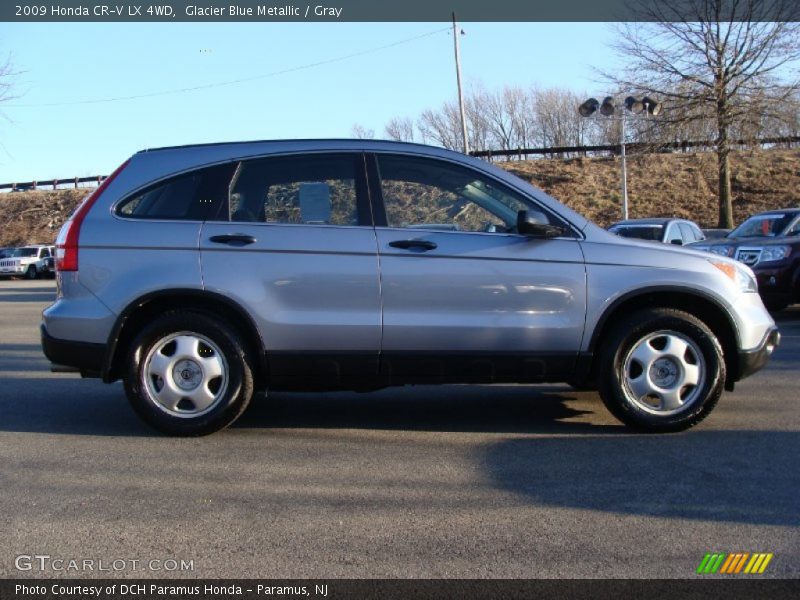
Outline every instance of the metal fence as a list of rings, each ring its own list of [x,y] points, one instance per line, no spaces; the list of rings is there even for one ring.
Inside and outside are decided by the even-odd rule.
[[[609,145],[594,145],[492,150],[482,150],[470,152],[472,156],[490,159],[497,157],[521,159],[534,156],[562,157],[566,155],[588,156],[593,154],[610,152],[616,154],[622,150],[619,143]],[[67,187],[79,188],[80,184],[87,183],[99,185],[107,175],[95,175],[97,176],[78,177],[63,179],[37,180],[25,182],[0,183],[0,190],[23,191],[42,189],[63,189]],[[627,151],[656,152],[686,151],[697,149],[711,150],[716,144],[711,141],[683,141],[679,142],[650,144],[638,142],[625,144]],[[734,140],[730,142],[732,146],[749,147],[756,145],[765,146],[784,145],[791,147],[800,143],[800,135],[789,137],[776,137],[753,140]]]

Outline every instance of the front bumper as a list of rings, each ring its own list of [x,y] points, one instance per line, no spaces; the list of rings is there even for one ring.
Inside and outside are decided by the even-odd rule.
[[[106,344],[100,344],[58,339],[49,335],[43,322],[40,327],[42,349],[44,354],[53,365],[71,367],[79,371],[83,376],[92,377],[98,377],[102,371],[105,358]]]
[[[781,337],[777,328],[773,327],[768,331],[763,340],[756,348],[746,351],[739,351],[738,358],[738,372],[735,381],[748,377],[763,368],[774,350],[779,346]]]

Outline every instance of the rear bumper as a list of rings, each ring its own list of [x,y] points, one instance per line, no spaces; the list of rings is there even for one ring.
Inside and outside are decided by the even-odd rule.
[[[751,350],[739,352],[738,371],[736,381],[740,380],[749,376],[760,370],[767,362],[770,356],[780,343],[781,336],[777,328],[773,327],[768,331],[763,340],[757,347]]]
[[[106,348],[105,344],[100,344],[58,339],[49,335],[44,324],[40,324],[42,350],[47,358],[56,365],[76,368],[83,376],[100,376],[104,364]]]

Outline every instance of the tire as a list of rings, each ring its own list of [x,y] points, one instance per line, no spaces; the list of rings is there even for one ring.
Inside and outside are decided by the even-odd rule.
[[[702,321],[685,312],[667,308],[653,308],[639,311],[615,325],[602,346],[598,359],[598,382],[601,399],[610,412],[623,423],[633,428],[650,432],[667,432],[684,430],[702,421],[716,405],[723,391],[726,375],[726,369],[721,346],[717,338]]]
[[[25,274],[25,279],[30,280],[36,280],[38,277],[38,271],[35,265],[30,265],[26,271]]]
[[[232,424],[246,409],[253,394],[253,370],[252,363],[240,334],[227,323],[205,313],[177,310],[165,313],[144,328],[132,343],[126,359],[124,383],[127,396],[135,412],[149,425],[160,432],[177,436],[202,436],[218,431]]]

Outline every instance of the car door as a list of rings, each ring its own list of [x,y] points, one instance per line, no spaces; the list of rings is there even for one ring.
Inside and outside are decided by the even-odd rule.
[[[551,214],[541,216],[566,227],[562,238],[536,239],[515,233],[518,210],[542,210],[531,200],[474,168],[439,159],[397,154],[376,154],[371,159],[371,182],[381,274],[383,313],[381,373],[392,381],[560,381],[571,371],[582,339],[586,308],[586,278],[584,261],[577,235]]]
[[[247,159],[239,164],[230,186],[228,203],[218,220],[204,223],[200,236],[201,269],[205,289],[225,295],[246,309],[256,322],[267,352],[271,388],[357,387],[370,384],[377,374],[381,329],[379,280],[375,233],[372,227],[362,153],[312,154]]]

